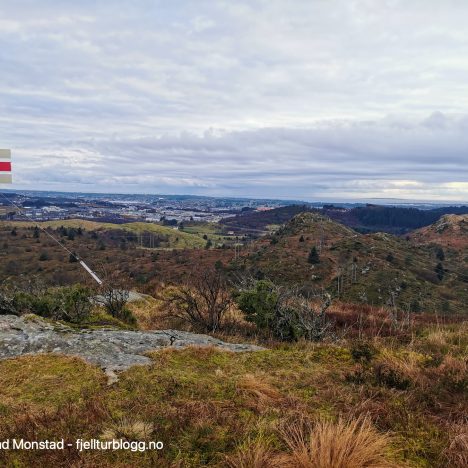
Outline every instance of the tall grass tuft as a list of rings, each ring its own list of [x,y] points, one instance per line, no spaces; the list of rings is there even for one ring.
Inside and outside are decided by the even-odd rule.
[[[262,437],[255,440],[248,439],[244,444],[238,448],[234,455],[229,456],[226,460],[226,463],[229,468],[272,468],[279,465],[275,463],[275,456],[270,447],[270,441]]]
[[[468,466],[468,423],[464,423],[456,425],[452,428],[453,434],[451,438],[450,443],[444,454],[447,461],[447,465],[454,468],[463,468]]]
[[[116,421],[106,428],[101,435],[101,439],[105,440],[120,439],[124,439],[130,441],[149,440],[154,428],[154,424],[138,420],[134,420],[127,418],[123,418]]]
[[[300,468],[340,468],[389,467],[396,466],[387,460],[387,455],[390,439],[388,435],[377,432],[367,417],[359,417],[349,421],[340,418],[337,422],[321,421],[314,425],[303,421],[281,427],[280,432],[291,452],[282,458],[282,465]]]
[[[260,380],[260,378],[251,374],[245,374],[237,383],[237,390],[239,394],[247,397],[250,401],[253,407],[259,410],[264,409],[274,404],[278,404],[284,401],[284,396],[267,382]]]

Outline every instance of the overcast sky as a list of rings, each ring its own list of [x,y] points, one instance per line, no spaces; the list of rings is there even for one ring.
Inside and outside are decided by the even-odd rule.
[[[296,198],[311,200],[358,199],[373,197],[468,201],[468,0],[185,0],[79,0],[0,0],[0,147],[13,149],[15,187],[33,189],[163,193]]]

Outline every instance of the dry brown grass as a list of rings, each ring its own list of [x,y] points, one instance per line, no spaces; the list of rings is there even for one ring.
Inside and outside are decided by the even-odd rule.
[[[395,388],[399,390],[416,389],[433,394],[441,391],[450,394],[464,392],[468,389],[468,363],[466,358],[454,356],[450,354],[445,355],[439,365],[435,366],[427,365],[431,363],[430,357],[414,352],[406,352],[403,354],[395,354],[387,349],[383,349],[378,360],[374,363],[373,367],[377,383],[391,388]]]
[[[388,448],[391,440],[389,435],[378,433],[366,416],[348,421],[340,418],[337,422],[321,421],[314,425],[308,422],[300,421],[285,426],[279,431],[290,450],[290,453],[281,457],[282,465],[299,468],[343,468],[386,467],[397,466],[388,460]]]
[[[377,362],[374,367],[378,383],[391,387],[399,389],[405,389],[415,385],[424,386],[428,383],[426,377],[422,371],[421,366],[423,357],[417,353],[409,352],[402,356],[396,355],[386,349],[383,349]]]
[[[345,377],[354,370],[353,344],[345,341],[339,345],[304,343],[282,344],[260,353],[228,353],[211,347],[182,349],[171,347],[149,353],[154,362],[149,366],[137,366],[119,375],[120,380],[109,388],[101,371],[78,360],[49,355],[0,362],[0,440],[13,437],[37,440],[63,436],[68,442],[79,438],[98,438],[101,434],[113,429],[115,436],[140,440],[148,430],[138,427],[150,422],[154,424],[153,438],[165,441],[165,449],[157,453],[53,451],[37,453],[0,452],[0,466],[110,466],[173,467],[204,466],[259,467],[263,468],[388,466],[393,458],[410,466],[466,466],[466,400],[463,393],[466,371],[463,349],[465,341],[460,336],[460,345],[443,354],[438,349],[431,355],[424,346],[428,330],[423,330],[415,338],[411,348],[388,338],[374,339],[375,354],[358,362],[364,376],[361,382],[350,382]],[[377,383],[375,376],[375,366],[383,364],[411,380],[411,385],[404,389]],[[323,417],[322,422],[299,424],[302,417],[310,421]],[[458,333],[457,327],[447,326],[449,332]],[[454,340],[449,334],[447,342]]]
[[[437,329],[435,330],[430,332],[426,338],[426,341],[431,345],[436,347],[441,348],[447,345],[447,341],[450,335],[450,333],[445,330]]]
[[[108,411],[101,399],[93,395],[92,399],[86,400],[83,404],[78,402],[65,404],[55,409],[48,408],[39,410],[26,407],[16,408],[13,415],[4,414],[0,420],[0,440],[19,438],[32,441],[36,440],[57,439],[63,437],[66,442],[72,443],[79,437],[86,438],[97,435],[91,431],[99,427],[108,416]],[[97,466],[97,464],[90,461],[83,461],[81,453],[74,447],[69,450],[19,451],[0,451],[0,466],[5,467],[21,466],[54,467],[72,467]],[[107,467],[111,466],[104,462],[98,466]],[[90,458],[93,458],[97,454],[92,454]]]
[[[259,410],[272,406],[272,405],[281,403],[284,399],[283,395],[280,392],[267,382],[252,374],[247,374],[241,377],[237,383],[237,389],[240,395],[246,396],[250,400],[251,406]]]
[[[106,440],[119,439],[123,439],[131,441],[149,440],[154,430],[154,424],[139,420],[135,420],[128,418],[123,418],[114,422],[102,432],[101,439]]]
[[[409,378],[416,381],[419,377],[421,372],[421,365],[424,361],[424,356],[418,353],[410,351],[400,355],[394,354],[391,350],[383,349],[380,353],[382,360],[386,362],[390,366],[396,369]]]
[[[226,462],[227,466],[231,468],[271,468],[280,466],[276,460],[277,457],[270,447],[270,441],[262,438],[253,441],[249,439],[236,451],[234,455],[227,457]]]
[[[343,337],[363,339],[391,337],[409,342],[414,337],[414,331],[425,326],[433,327],[429,338],[424,340],[426,344],[433,341],[434,346],[446,346],[457,338],[459,342],[466,336],[467,330],[467,323],[464,315],[458,314],[442,316],[432,313],[425,312],[419,313],[412,313],[410,323],[405,322],[400,314],[397,328],[392,322],[391,315],[387,307],[379,307],[363,304],[335,301],[327,311],[328,316],[332,319],[338,331]],[[450,324],[456,325],[457,331],[449,331],[443,327]]]
[[[460,424],[452,426],[452,434],[450,439],[450,443],[445,452],[444,455],[447,461],[448,466],[455,468],[464,468],[468,466],[468,423],[465,422]]]
[[[138,328],[144,330],[150,330],[170,328],[180,324],[171,323],[162,311],[161,302],[151,297],[149,297],[144,300],[128,304],[128,307],[136,318],[138,323]]]
[[[451,355],[446,355],[443,360],[436,370],[436,377],[439,377],[442,382],[453,390],[461,390],[459,391],[467,390],[468,386],[468,363],[466,359],[457,358]]]

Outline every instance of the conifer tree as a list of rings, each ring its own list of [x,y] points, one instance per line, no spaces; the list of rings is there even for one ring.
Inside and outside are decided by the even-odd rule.
[[[308,262],[312,264],[316,264],[320,263],[320,260],[318,252],[315,246],[311,248],[311,250],[308,257]]]

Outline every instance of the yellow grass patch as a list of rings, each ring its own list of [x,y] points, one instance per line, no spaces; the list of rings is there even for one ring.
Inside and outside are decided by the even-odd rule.
[[[51,354],[41,354],[43,355],[28,356],[0,361],[0,399],[3,403],[9,401],[15,404],[22,403],[27,403],[44,407],[54,407],[69,401],[79,401],[85,392],[97,392],[105,383],[105,377],[101,370],[86,363],[82,359]]]
[[[385,467],[396,466],[387,460],[388,449],[390,442],[390,436],[377,432],[366,417],[346,421],[340,418],[337,422],[321,421],[314,425],[302,421],[283,426],[281,434],[291,453],[282,456],[282,466],[288,466],[298,468],[344,468]]]

